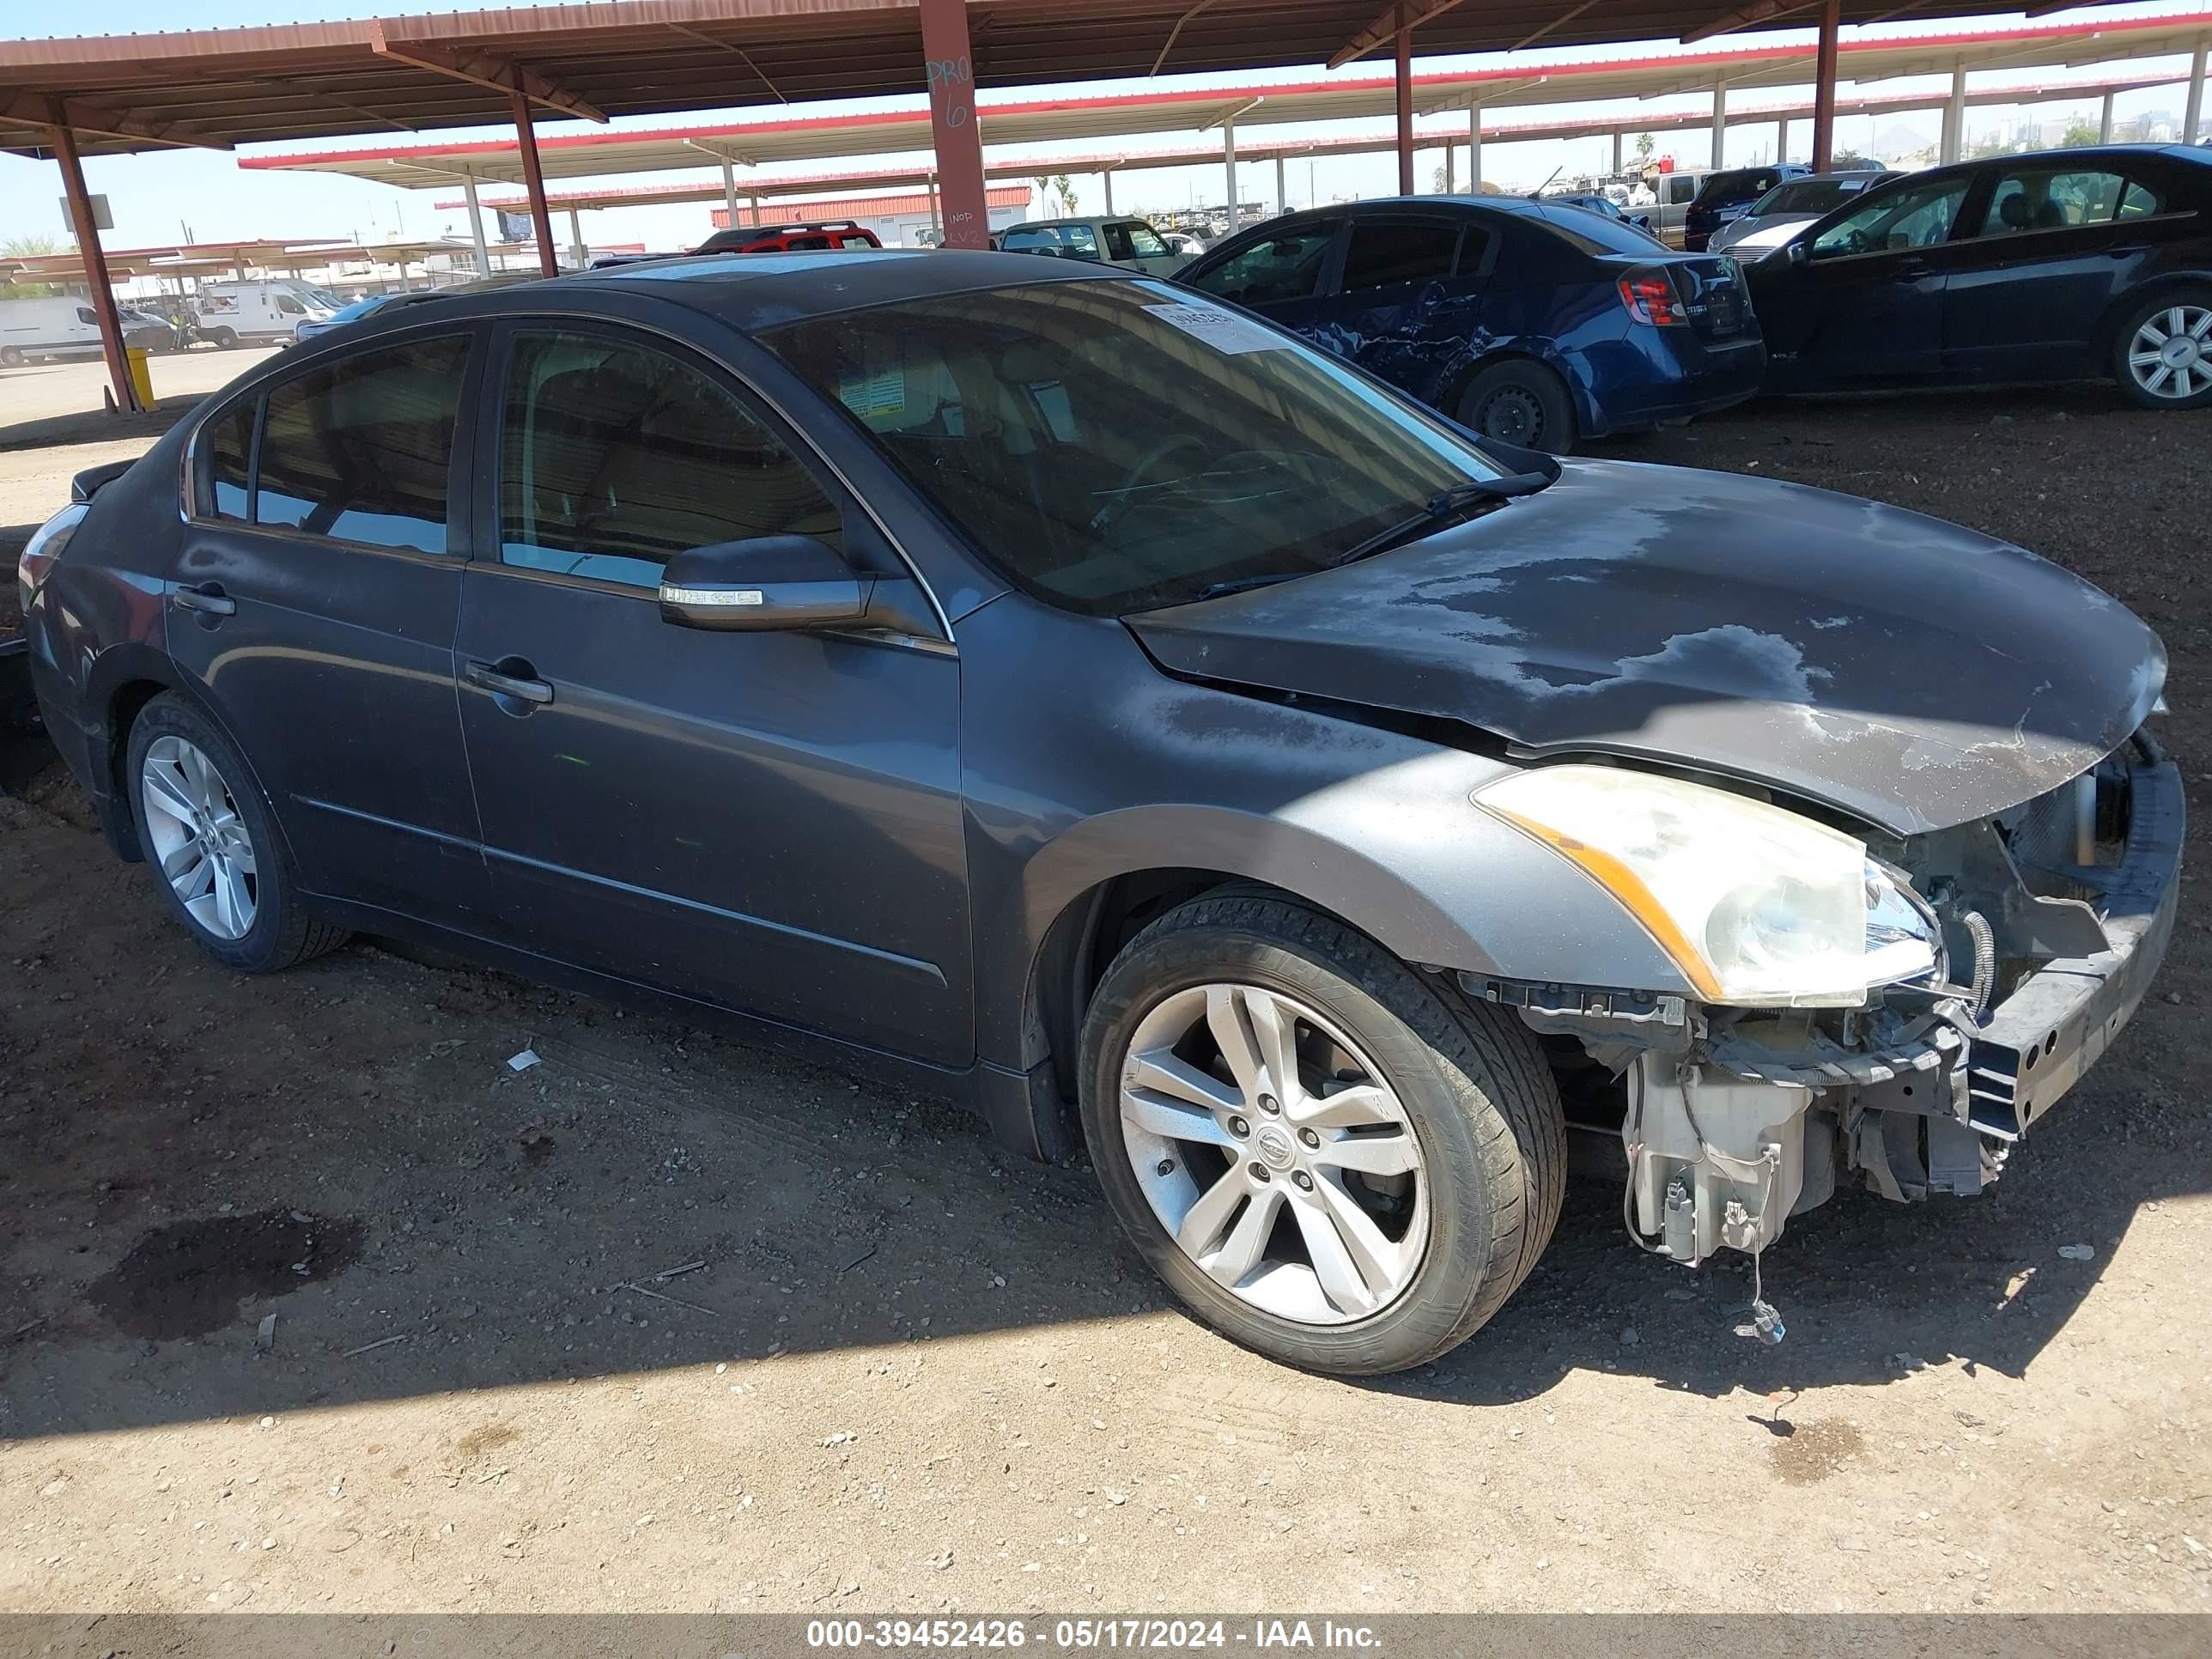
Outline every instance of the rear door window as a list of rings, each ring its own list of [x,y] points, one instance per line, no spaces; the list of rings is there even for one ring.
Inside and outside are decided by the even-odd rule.
[[[208,455],[208,509],[217,518],[242,523],[250,520],[252,447],[260,399],[250,399],[207,429],[204,439]]]
[[[2126,181],[2117,173],[2094,169],[2063,169],[2046,167],[2013,168],[2000,176],[1978,234],[1986,237],[2078,228],[2109,222],[2115,218],[2127,189]]]
[[[1449,221],[1425,219],[1357,218],[1352,223],[1340,289],[1345,294],[1441,280],[1452,276],[1461,236],[1460,226]]]
[[[1108,223],[1102,228],[1105,237],[1108,258],[1116,261],[1133,260],[1136,256],[1127,225],[1117,223]]]
[[[267,394],[252,495],[252,522],[310,536],[440,554],[447,545],[448,477],[461,382],[471,345],[467,335],[451,335],[356,353],[275,386]]]
[[[1339,222],[1330,221],[1266,237],[1234,254],[1219,265],[1188,280],[1198,289],[1237,304],[1251,306],[1310,299],[1316,294],[1337,231]]]

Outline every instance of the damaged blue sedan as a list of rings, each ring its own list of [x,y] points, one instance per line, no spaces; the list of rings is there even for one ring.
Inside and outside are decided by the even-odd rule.
[[[1724,409],[1757,393],[1766,364],[1761,333],[1739,265],[1728,256],[1676,253],[1631,224],[1560,202],[1488,195],[1466,198],[1421,197],[1343,204],[1278,217],[1213,249],[1177,274],[1176,282],[1249,309],[1340,356],[1485,437],[1552,453],[1567,453],[1579,441],[1636,432]]]
[[[1529,1273],[1559,1220],[1571,1137],[1609,1152],[1633,1239],[1688,1269],[1727,1249],[1758,1255],[1796,1218],[1849,1186],[1903,1200],[1978,1193],[2142,1002],[2174,921],[2184,815],[2179,779],[2149,732],[2166,660],[2144,623],[2088,584],[2012,546],[1881,504],[1750,477],[1550,457],[1487,443],[1249,314],[1130,272],[1008,254],[872,252],[666,262],[397,306],[267,363],[200,405],[134,465],[97,468],[23,551],[19,577],[38,698],[115,852],[208,956],[247,974],[287,969],[362,933],[419,938],[524,975],[644,1002],[974,1104],[1006,1145],[1048,1158],[1082,1144],[1133,1246],[1206,1322],[1279,1360],[1352,1375],[1422,1364],[1480,1328]]]

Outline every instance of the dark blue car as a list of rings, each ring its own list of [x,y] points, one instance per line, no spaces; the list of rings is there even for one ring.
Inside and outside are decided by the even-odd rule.
[[[1899,176],[1854,198],[1746,268],[1772,349],[1771,389],[1790,392],[1911,385],[2047,381],[2110,377],[2136,405],[2154,410],[2212,407],[2212,150],[2177,145],[2099,147],[1999,157]]]
[[[1325,208],[1279,217],[1220,245],[1178,274],[1178,282],[1246,307],[1345,358],[1491,439],[1564,453],[1578,440],[1642,429],[1723,408],[1753,395],[1765,372],[1765,347],[1736,263],[1729,258],[1675,254],[1625,223],[1583,210],[1515,197],[1397,198]]]

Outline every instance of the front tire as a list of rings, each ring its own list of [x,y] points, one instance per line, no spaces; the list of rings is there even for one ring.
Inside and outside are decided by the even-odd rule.
[[[1577,425],[1568,390],[1559,376],[1543,364],[1525,359],[1511,359],[1480,370],[1469,380],[1457,400],[1454,418],[1482,436],[1524,448],[1560,455],[1570,453],[1577,439]]]
[[[1285,898],[1239,893],[1196,900],[1153,922],[1120,954],[1102,981],[1085,1022],[1080,1107],[1085,1135],[1111,1209],[1139,1253],[1200,1319],[1227,1338],[1285,1364],[1334,1374],[1372,1376],[1422,1364],[1454,1348],[1492,1316],[1532,1268],[1555,1226],[1564,1191],[1565,1126],[1555,1085],[1532,1036],[1500,1010],[1467,1002],[1340,923]]]
[[[2212,290],[2197,289],[2167,294],[2143,303],[2127,317],[2117,332],[2112,371],[2123,393],[2140,408],[2163,410],[2197,409],[2212,404]]]
[[[238,750],[212,720],[179,697],[165,693],[149,702],[132,726],[127,753],[127,782],[140,845],[167,905],[206,954],[231,969],[254,975],[275,972],[334,949],[346,939],[346,931],[311,919],[299,901],[271,817]]]

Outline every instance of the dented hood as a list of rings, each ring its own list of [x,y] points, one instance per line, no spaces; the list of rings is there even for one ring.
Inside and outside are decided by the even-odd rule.
[[[1988,816],[2057,787],[2124,742],[2158,697],[2166,662],[2157,636],[2107,594],[2035,556],[1956,526],[1863,500],[1779,482],[1656,465],[1569,461],[1553,487],[1409,546],[1330,572],[1129,618],[1129,626],[1163,666],[1185,677],[1466,722],[1534,755],[1605,753],[1688,765],[1770,785],[1905,836]]]

